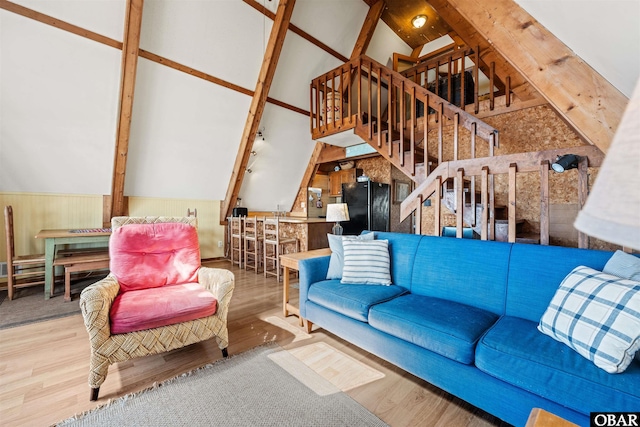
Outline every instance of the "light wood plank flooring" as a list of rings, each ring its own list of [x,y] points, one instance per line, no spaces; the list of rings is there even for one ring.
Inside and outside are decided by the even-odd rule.
[[[159,382],[221,358],[221,354],[213,340],[163,354],[145,357],[111,366],[106,380],[101,388],[99,402],[90,402],[87,382],[89,353],[88,337],[80,315],[67,317],[0,331],[0,426],[47,426],[81,412],[89,410],[114,398],[149,387],[155,382]],[[236,274],[236,286],[229,312],[230,354],[236,354],[269,341],[277,341],[283,348],[291,349],[318,342],[322,342],[383,373],[385,377],[347,391],[350,396],[392,426],[502,426],[506,424],[382,360],[321,329],[314,330],[309,337],[297,324],[297,317],[284,318],[282,312],[282,284],[271,278],[240,270],[226,261],[215,261],[205,265],[230,269]],[[297,300],[297,291],[292,289],[292,302]],[[77,305],[77,296],[72,303]]]

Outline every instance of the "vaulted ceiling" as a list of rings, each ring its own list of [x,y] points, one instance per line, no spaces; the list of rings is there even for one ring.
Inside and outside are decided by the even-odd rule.
[[[123,195],[224,200],[235,181],[243,204],[255,210],[273,210],[277,205],[290,207],[315,147],[308,130],[308,86],[311,79],[344,62],[353,52],[373,0],[296,0],[284,39],[259,121],[252,103],[262,81],[265,58],[279,1],[275,0],[145,1],[139,36],[139,52],[129,136],[126,168],[117,172],[116,142],[123,109],[119,101],[123,38],[127,0],[100,0],[70,3],[62,0],[0,0],[0,60],[2,75],[0,82],[0,191],[110,194],[118,173],[124,173]],[[620,0],[537,2],[533,0],[517,0],[535,19],[510,0],[479,2],[472,0],[388,0],[365,53],[385,64],[393,52],[410,55],[423,44],[434,47],[446,32],[455,42],[489,47],[501,73],[514,69],[522,79],[512,85],[518,97],[543,95],[584,138],[605,146],[616,126],[615,113],[622,108],[638,74],[640,44],[638,2]],[[415,13],[428,15],[427,25],[417,32],[406,19]],[[255,124],[265,137],[249,144]],[[249,152],[247,162],[238,162],[238,154]],[[593,80],[588,68],[596,69],[600,78]]]

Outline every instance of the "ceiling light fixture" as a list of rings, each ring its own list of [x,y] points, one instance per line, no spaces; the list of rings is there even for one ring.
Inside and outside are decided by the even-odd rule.
[[[427,21],[427,16],[425,15],[418,15],[413,18],[411,22],[414,28],[418,29],[419,28],[423,27]]]

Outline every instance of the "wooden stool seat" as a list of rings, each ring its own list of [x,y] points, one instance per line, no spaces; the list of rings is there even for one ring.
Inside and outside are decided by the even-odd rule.
[[[257,217],[246,217],[244,220],[244,230],[243,234],[244,248],[243,246],[244,254],[244,264],[245,270],[251,269],[258,273],[261,265],[263,264],[262,254],[263,244],[263,235],[259,232],[258,221]]]
[[[280,255],[287,253],[299,252],[299,242],[297,238],[285,237],[280,235],[280,222],[278,218],[266,218],[263,222],[263,254],[264,276],[273,275],[279,282],[282,273],[281,268]]]

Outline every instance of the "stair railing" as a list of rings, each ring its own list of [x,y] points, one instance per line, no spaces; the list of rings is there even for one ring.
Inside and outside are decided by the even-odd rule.
[[[430,168],[425,166],[422,176],[416,177],[417,154],[427,163],[429,159],[428,150],[429,112],[436,114],[438,126],[438,163],[443,162],[443,130],[445,117],[454,123],[454,160],[458,159],[459,128],[469,130],[473,145],[478,137],[488,142],[490,153],[499,144],[498,131],[484,122],[400,74],[363,55],[312,80],[310,87],[310,126],[313,139],[319,139],[352,129],[386,158],[415,181],[420,182],[428,175]],[[422,142],[422,151],[415,148]]]
[[[600,167],[604,158],[602,151],[595,146],[588,145],[547,151],[521,153],[499,156],[453,161],[441,163],[401,204],[400,222],[415,212],[416,221],[415,234],[423,234],[421,224],[423,202],[435,195],[434,235],[440,235],[441,221],[442,186],[447,179],[454,178],[458,189],[463,189],[465,176],[480,176],[481,184],[481,217],[479,222],[480,238],[484,240],[495,240],[495,212],[490,202],[491,188],[490,177],[500,174],[508,174],[508,242],[516,242],[516,186],[518,173],[533,172],[540,171],[540,244],[549,245],[549,183],[548,176],[550,169],[550,164],[556,157],[571,153],[579,156],[577,192],[579,208],[583,207],[587,197],[588,189],[587,181],[588,177],[587,167]],[[463,191],[457,191],[456,196],[456,236],[461,238],[463,234],[465,205]],[[578,233],[578,247],[588,248],[588,237],[582,233]],[[474,211],[475,206],[471,205]]]

